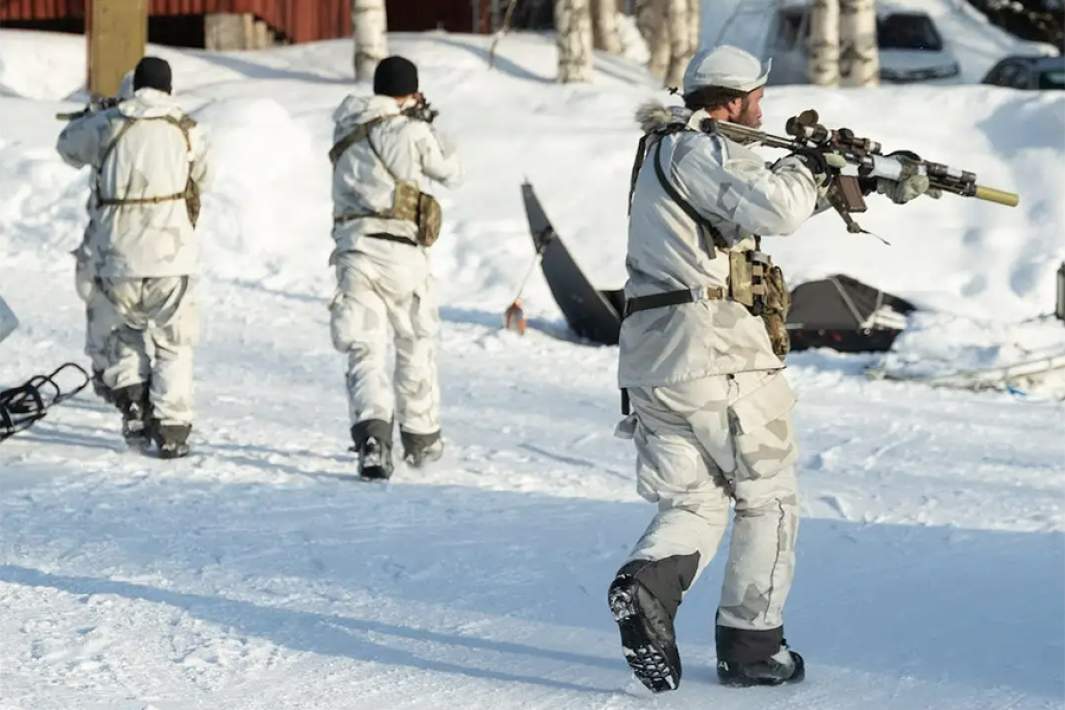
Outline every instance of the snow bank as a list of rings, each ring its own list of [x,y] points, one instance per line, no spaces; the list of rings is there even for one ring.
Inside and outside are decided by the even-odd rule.
[[[845,125],[882,141],[888,149],[904,148],[977,172],[982,183],[1020,191],[1023,203],[1016,210],[951,196],[898,208],[874,198],[863,223],[895,244],[887,249],[871,238],[845,236],[829,214],[810,222],[795,239],[771,240],[796,280],[842,270],[932,305],[973,310],[984,316],[1014,318],[1045,310],[1056,259],[1062,257],[1062,207],[1055,194],[1063,179],[1061,135],[1065,132],[1065,97],[984,87],[911,87],[842,91],[792,87],[775,88],[766,100],[766,129],[780,131],[785,117],[814,104],[828,124]],[[641,69],[616,58],[601,58],[598,82],[591,86],[564,87],[553,84],[553,44],[543,36],[508,36],[501,45],[500,69],[490,72],[483,62],[488,38],[433,35],[422,38],[397,36],[392,45],[423,65],[423,86],[443,113],[438,123],[462,146],[469,179],[460,192],[445,196],[449,231],[438,252],[446,280],[450,269],[463,268],[462,282],[480,291],[517,266],[506,257],[521,257],[529,248],[517,186],[526,175],[536,184],[552,219],[593,278],[618,284],[623,277],[624,203],[636,131],[630,115],[636,102],[660,94]],[[219,179],[205,211],[203,239],[213,251],[208,267],[220,266],[227,250],[239,255],[247,267],[260,268],[290,256],[298,272],[309,248],[328,253],[328,150],[331,108],[354,87],[334,78],[346,70],[349,46],[342,41],[256,53],[213,54],[168,50],[189,107],[212,131]],[[48,160],[51,138],[60,126],[45,119],[55,106],[19,102],[23,120],[36,126],[17,149],[13,160]],[[40,181],[20,181],[26,193],[55,195],[62,186],[43,172]],[[334,75],[292,70],[309,59]],[[474,273],[451,262],[473,257],[485,261]],[[52,37],[46,48],[78,44],[76,38]],[[227,222],[239,210],[239,229]],[[494,238],[487,244],[482,236],[487,225]]]
[[[37,99],[61,99],[84,88],[87,73],[85,44],[82,38],[68,35],[16,30],[0,30],[0,96],[11,95]]]
[[[1051,92],[1028,93],[988,86],[916,86],[837,91],[808,87],[776,87],[767,95],[765,127],[779,132],[788,116],[815,105],[825,121],[879,139],[888,150],[904,149],[978,173],[980,183],[1020,192],[1022,205],[1014,209],[950,195],[897,207],[874,195],[860,223],[893,243],[887,247],[871,237],[848,235],[833,213],[818,216],[792,237],[767,239],[767,247],[785,267],[792,283],[837,272],[847,273],[927,307],[986,321],[1016,321],[1051,310],[1056,266],[1065,258],[1065,207],[1057,195],[1065,177],[1061,136],[1065,134],[1065,97]],[[433,255],[445,302],[457,307],[503,308],[533,254],[517,188],[526,177],[532,181],[555,225],[594,282],[616,288],[624,281],[625,209],[629,170],[638,133],[630,115],[640,100],[663,95],[642,68],[619,58],[599,57],[596,83],[582,87],[553,84],[554,47],[549,37],[518,34],[503,39],[495,71],[486,68],[487,37],[430,34],[393,37],[393,50],[411,56],[422,68],[422,86],[441,111],[439,127],[459,143],[469,179],[459,191],[443,194],[446,229]],[[211,130],[216,183],[206,198],[202,227],[207,272],[223,278],[266,279],[275,287],[299,285],[324,295],[328,290],[330,113],[347,92],[368,90],[347,82],[350,43],[337,41],[258,52],[213,53],[152,48],[172,61],[183,102]],[[0,103],[16,120],[0,140],[0,154],[9,168],[0,178],[0,188],[7,197],[0,208],[1,252],[12,258],[32,252],[48,262],[75,244],[84,225],[85,176],[66,168],[50,149],[60,125],[50,117],[62,104],[2,97]],[[81,43],[76,37],[45,35],[40,43],[29,44],[26,33],[3,32],[2,66],[68,66]],[[532,315],[556,319],[559,313],[538,273],[525,299]],[[70,87],[41,84],[36,92],[57,95]]]

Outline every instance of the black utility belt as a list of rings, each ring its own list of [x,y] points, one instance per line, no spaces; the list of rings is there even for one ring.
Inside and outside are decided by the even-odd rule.
[[[626,300],[623,319],[636,312],[669,306],[700,302],[710,300],[727,300],[726,290],[721,287],[694,287],[689,289],[682,289],[644,296],[634,297]]]

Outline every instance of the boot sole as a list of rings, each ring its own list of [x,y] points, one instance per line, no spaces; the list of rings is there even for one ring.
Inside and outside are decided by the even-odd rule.
[[[160,449],[158,452],[158,458],[165,460],[169,460],[187,457],[191,454],[191,448],[184,448],[182,449],[174,450]]]
[[[367,480],[387,480],[391,477],[391,472],[387,471],[383,466],[367,466],[359,471],[360,478]]]
[[[644,626],[642,615],[635,599],[635,588],[627,585],[611,589],[609,594],[608,603],[615,620],[619,628],[624,655],[635,677],[652,692],[657,693],[674,690],[679,686],[680,670],[672,667],[667,655]]]

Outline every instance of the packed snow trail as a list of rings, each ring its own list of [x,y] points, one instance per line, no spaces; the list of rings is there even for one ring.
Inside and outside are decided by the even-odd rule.
[[[524,339],[499,331],[490,312],[445,312],[442,371],[449,451],[442,462],[421,472],[401,468],[389,486],[357,482],[346,439],[340,364],[323,336],[326,311],[317,299],[215,281],[213,296],[241,306],[241,317],[216,320],[199,358],[201,414],[192,458],[167,464],[123,450],[114,411],[82,395],[0,450],[0,638],[2,707],[574,707],[643,707],[649,696],[628,674],[605,603],[605,586],[652,511],[633,494],[631,450],[608,434],[617,416],[613,388],[613,349],[579,345],[533,330]],[[809,682],[787,689],[740,692],[719,688],[712,674],[712,619],[722,569],[717,561],[681,608],[678,625],[686,672],[680,692],[654,700],[657,707],[683,707],[717,698],[733,707],[1055,707],[1062,697],[1064,571],[1061,532],[1060,405],[866,382],[827,362],[801,357],[791,371],[799,390],[804,506],[798,577],[789,609],[787,636],[809,658]],[[76,351],[79,312],[56,297],[25,314],[33,332],[21,335],[3,372],[31,371],[44,354]]]
[[[430,97],[459,136],[470,179],[463,191],[445,196],[446,231],[433,257],[445,305],[441,349],[445,459],[424,471],[398,470],[390,485],[358,483],[347,431],[342,359],[328,343],[328,114],[348,90],[349,42],[334,42],[255,53],[217,54],[160,50],[192,84],[188,100],[214,135],[219,182],[205,204],[204,342],[197,355],[197,426],[191,459],[165,463],[124,450],[116,412],[84,394],[0,447],[0,708],[608,708],[1058,708],[1065,697],[1065,482],[1062,402],[868,381],[860,374],[871,358],[814,353],[792,356],[788,373],[797,388],[803,510],[796,584],[788,607],[787,638],[808,660],[808,681],[795,687],[737,691],[718,687],[713,670],[713,617],[722,570],[718,559],[682,605],[677,625],[685,672],[680,691],[653,699],[629,674],[605,600],[607,584],[653,512],[634,492],[632,446],[610,436],[618,415],[615,350],[573,342],[538,275],[529,286],[531,331],[523,338],[499,330],[501,313],[532,253],[517,186],[528,171],[561,235],[598,285],[620,284],[624,235],[624,196],[635,137],[629,117],[636,102],[654,94],[631,64],[604,60],[598,85],[571,89],[552,85],[550,38],[509,36],[497,73],[484,70],[482,38],[430,35],[397,39],[394,48],[425,64]],[[1062,181],[1060,99],[962,85],[815,95],[806,88],[774,92],[772,125],[815,102],[934,158],[956,156],[992,184],[1021,189],[1023,206],[1012,212],[947,198],[905,210],[871,207],[867,226],[899,235],[894,248],[848,237],[826,216],[797,238],[773,243],[796,277],[846,270],[905,296],[1003,321],[1045,312],[1046,254],[1061,256],[1062,205],[1044,186]],[[80,354],[84,313],[73,291],[73,249],[84,225],[85,179],[62,165],[52,149],[60,104],[40,71],[39,98],[0,97],[0,289],[23,323],[0,347],[0,384],[12,384]],[[918,139],[890,127],[913,122],[929,97],[940,98],[941,123]],[[42,52],[65,67],[81,53]],[[944,342],[930,329],[923,345]],[[1022,118],[1029,133],[1009,133]]]

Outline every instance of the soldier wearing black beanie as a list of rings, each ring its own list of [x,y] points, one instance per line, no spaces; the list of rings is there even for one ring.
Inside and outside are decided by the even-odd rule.
[[[139,61],[134,72],[133,86],[135,91],[144,88],[151,88],[170,94],[172,90],[172,72],[169,63],[160,58],[148,56]]]
[[[394,471],[393,445],[397,426],[405,463],[416,468],[439,459],[443,453],[435,340],[439,319],[428,249],[438,234],[443,219],[437,200],[424,190],[432,182],[455,187],[461,178],[461,166],[452,148],[445,145],[430,124],[434,115],[420,91],[417,67],[407,58],[392,55],[379,62],[374,73],[373,95],[367,96],[364,85],[345,97],[334,113],[333,146],[329,153],[332,164],[333,238],[336,246],[328,262],[337,268],[337,296],[330,310],[330,330],[334,347],[348,359],[346,381],[353,448],[358,453],[358,475],[364,479],[388,479]]]
[[[397,55],[388,57],[379,62],[375,71],[373,83],[374,94],[395,97],[407,96],[417,93],[419,88],[417,68],[412,62],[405,58]]]

